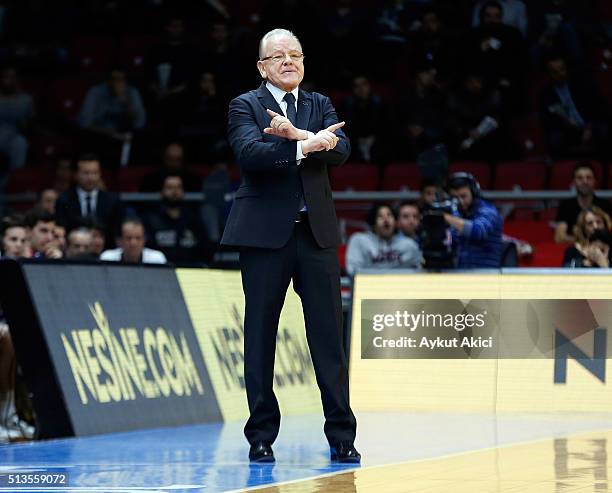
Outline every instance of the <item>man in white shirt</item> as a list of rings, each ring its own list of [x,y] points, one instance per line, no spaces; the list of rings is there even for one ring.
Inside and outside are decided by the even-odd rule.
[[[153,249],[145,248],[145,230],[142,222],[136,218],[130,218],[123,221],[121,228],[121,235],[118,242],[120,246],[119,248],[104,251],[100,256],[100,260],[105,261],[110,261],[130,263],[167,264],[166,258],[162,252]]]
[[[349,276],[354,276],[359,270],[370,269],[420,268],[422,263],[422,255],[416,242],[412,239],[406,236],[396,234],[396,226],[397,220],[393,210],[388,204],[378,203],[373,205],[368,215],[368,223],[373,230],[365,232],[358,232],[352,235],[348,242],[346,254],[346,269]]]

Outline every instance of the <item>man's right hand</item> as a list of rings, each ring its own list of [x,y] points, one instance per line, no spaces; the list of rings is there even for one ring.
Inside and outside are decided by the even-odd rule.
[[[307,138],[308,132],[295,127],[288,118],[269,109],[266,109],[268,115],[272,118],[269,127],[264,128],[263,132],[267,134],[273,135],[289,139],[290,140],[304,140]]]
[[[302,152],[306,155],[312,152],[333,150],[337,144],[340,138],[333,133],[344,126],[345,122],[344,121],[332,125],[318,132],[313,136],[302,141]]]

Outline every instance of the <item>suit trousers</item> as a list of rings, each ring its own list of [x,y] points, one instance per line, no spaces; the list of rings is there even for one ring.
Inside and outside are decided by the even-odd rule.
[[[273,389],[275,350],[279,319],[289,284],[292,278],[295,291],[300,296],[305,320],[306,335],[322,400],[325,419],[324,431],[329,443],[333,445],[341,441],[354,442],[356,430],[356,421],[349,404],[348,368],[343,336],[340,282],[340,269],[335,248],[321,249],[315,241],[309,224],[306,220],[296,223],[290,238],[286,245],[279,249],[255,248],[244,248],[240,254],[240,264],[245,297],[244,350],[245,381],[250,415],[244,430],[247,439],[251,444],[261,441],[273,443],[278,434],[280,423],[280,410]]]

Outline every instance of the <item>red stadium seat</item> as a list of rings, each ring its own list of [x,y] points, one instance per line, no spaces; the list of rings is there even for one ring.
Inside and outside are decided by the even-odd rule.
[[[194,165],[190,167],[191,171],[198,176],[203,180],[210,174],[211,170],[211,166],[201,165]]]
[[[511,190],[517,187],[523,190],[541,190],[545,188],[546,178],[546,165],[542,162],[532,162],[515,161],[509,162],[498,163],[496,168],[494,188],[498,190]]]
[[[542,220],[534,220],[523,219],[519,220],[507,221],[504,224],[504,233],[508,235],[528,242],[532,244],[553,242],[554,238],[554,232],[548,223],[548,221]]]
[[[545,138],[540,120],[540,116],[535,112],[523,118],[519,119],[512,123],[512,134],[520,144],[523,152],[530,158],[541,158],[547,154]]]
[[[553,163],[551,169],[551,177],[550,188],[554,190],[567,190],[573,186],[573,171],[578,160],[566,160],[564,161],[558,161]],[[603,186],[602,179],[602,164],[596,161],[589,161],[595,169],[595,173],[598,185],[598,188]]]
[[[365,191],[378,190],[379,179],[378,176],[379,170],[377,166],[370,164],[346,164],[342,166],[332,168],[330,172],[331,185],[333,190],[340,191],[350,190],[361,191]]]
[[[482,189],[486,189],[490,188],[491,182],[491,169],[489,164],[480,162],[452,162],[449,167],[449,175],[458,172],[466,172],[472,174],[478,181]]]
[[[344,102],[346,98],[352,94],[350,91],[344,90],[333,89],[329,89],[326,94],[331,100],[333,105],[337,108],[341,106]]]
[[[533,255],[529,257],[520,259],[519,267],[562,267],[564,253],[566,248],[568,247],[568,244],[558,244],[551,242],[549,243],[542,243],[535,245]]]
[[[228,167],[228,172],[230,179],[231,183],[240,183],[241,179],[241,170],[238,164],[229,164]]]
[[[544,209],[539,212],[539,216],[540,220],[545,221],[555,221],[557,214],[557,208],[550,207],[545,209]]]
[[[30,192],[34,192],[38,193],[46,187],[50,186],[51,182],[51,171],[46,167],[25,167],[23,168],[15,169],[10,172],[7,187],[7,193],[10,194]]]
[[[128,166],[129,167],[123,167],[119,169],[117,180],[116,187],[119,192],[137,192],[140,188],[143,178],[148,174],[153,172],[157,167],[151,166],[136,166],[132,167]]]
[[[419,190],[422,179],[422,175],[418,169],[416,163],[404,162],[400,163],[391,163],[385,167],[382,186],[383,190],[390,191],[403,190],[407,189],[414,190]]]
[[[344,271],[346,268],[346,254],[347,244],[343,243],[338,246],[338,251],[337,249],[339,263],[342,270]]]

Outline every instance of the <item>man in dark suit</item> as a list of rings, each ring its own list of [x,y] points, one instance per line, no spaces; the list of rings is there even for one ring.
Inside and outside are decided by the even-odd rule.
[[[584,72],[575,72],[571,74],[564,57],[552,53],[546,63],[550,84],[544,88],[540,96],[540,115],[550,153],[555,158],[567,157],[573,155],[585,155],[608,156],[610,148],[609,110],[596,84]]]
[[[118,233],[122,215],[122,208],[119,197],[115,194],[100,189],[101,177],[101,170],[99,158],[92,154],[85,154],[79,158],[76,164],[75,178],[76,186],[65,192],[58,197],[56,204],[56,212],[58,223],[64,225],[68,231],[80,226],[93,219],[104,224],[106,228],[106,245],[113,245],[115,237]]]
[[[298,40],[290,31],[275,29],[264,36],[260,43],[258,69],[264,81],[259,88],[235,98],[229,105],[228,137],[242,172],[242,183],[236,194],[221,243],[241,247],[240,260],[243,288],[245,294],[244,351],[245,378],[250,415],[245,427],[245,434],[251,446],[249,454],[250,461],[271,462],[274,458],[271,446],[279,432],[280,410],[273,389],[274,359],[279,317],[290,280],[302,301],[308,342],[321,395],[326,420],[324,430],[330,446],[332,461],[359,462],[361,457],[353,445],[356,429],[356,421],[349,404],[347,360],[343,344],[339,265],[336,252],[339,241],[338,229],[327,171],[328,166],[341,165],[350,154],[350,146],[328,97],[306,92],[298,87],[304,76],[303,52]]]

